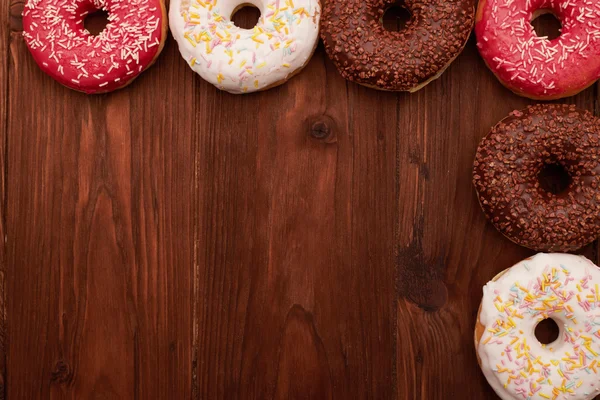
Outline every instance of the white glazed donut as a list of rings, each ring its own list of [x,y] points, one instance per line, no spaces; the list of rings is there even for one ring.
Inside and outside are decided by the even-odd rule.
[[[233,93],[243,93],[263,90],[281,84],[303,68],[312,56],[317,44],[321,9],[319,0],[171,0],[169,13],[170,27],[174,37],[178,43],[181,54],[195,72],[220,89]],[[256,26],[252,29],[237,28],[230,19],[235,10],[246,4],[254,5],[260,10],[261,16]]]
[[[475,334],[475,342],[481,368],[490,385],[503,400],[522,399],[565,399],[573,400],[592,399],[600,393],[600,295],[599,291],[600,269],[585,257],[566,254],[540,254],[519,263],[500,274],[485,286]],[[538,322],[548,318],[553,319],[559,327],[559,338],[551,344],[543,345],[536,338],[534,332]]]

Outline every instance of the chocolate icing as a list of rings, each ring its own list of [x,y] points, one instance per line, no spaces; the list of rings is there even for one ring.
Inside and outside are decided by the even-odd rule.
[[[325,5],[322,19],[321,34],[327,52],[344,78],[368,86],[390,91],[407,91],[417,88],[438,76],[462,50],[468,38],[474,23],[475,6],[473,0],[449,0],[442,2],[438,0],[406,0],[404,5],[413,16],[402,31],[394,32],[384,30],[382,19],[386,9],[398,3],[394,0],[328,0]]]
[[[557,105],[544,104],[529,107],[522,111],[515,111],[495,126],[479,145],[473,168],[474,183],[480,203],[486,215],[498,230],[514,242],[537,251],[573,251],[595,240],[600,235],[600,120],[587,111],[580,110],[571,105]],[[540,185],[539,174],[546,164],[560,164],[570,176],[570,183],[565,190],[557,194],[547,191]]]

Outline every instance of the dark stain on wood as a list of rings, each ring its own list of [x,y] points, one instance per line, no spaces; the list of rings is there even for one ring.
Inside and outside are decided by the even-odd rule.
[[[414,303],[420,308],[426,311],[435,311],[444,306],[447,301],[448,294],[447,289],[443,281],[445,266],[443,258],[440,256],[434,259],[426,259],[424,255],[424,251],[422,242],[423,238],[423,226],[424,222],[422,214],[415,223],[414,228],[413,237],[409,245],[405,248],[399,249],[398,264],[403,267],[399,275],[399,295]],[[442,253],[444,249],[440,249]]]

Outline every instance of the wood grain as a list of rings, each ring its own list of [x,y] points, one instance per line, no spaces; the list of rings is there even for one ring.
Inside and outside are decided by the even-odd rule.
[[[9,325],[9,398],[165,398],[189,398],[191,394],[192,320],[193,204],[194,157],[191,144],[194,114],[181,112],[193,97],[195,84],[174,46],[170,46],[159,63],[126,89],[104,96],[86,96],[59,86],[35,66],[19,33],[15,32],[11,37],[8,161],[9,176],[7,210],[7,263],[10,267],[8,315],[15,316]],[[13,15],[20,14],[19,3],[14,3]]]
[[[399,209],[398,263],[399,267],[398,338],[405,338],[398,342],[398,398],[441,399],[459,395],[474,399],[496,398],[479,371],[472,342],[472,332],[484,284],[499,272],[533,253],[508,241],[484,219],[472,187],[471,168],[477,145],[490,128],[510,112],[534,102],[508,93],[487,69],[477,53],[472,39],[466,49],[439,81],[402,100],[399,113],[401,130],[399,147],[400,184]],[[594,107],[594,91],[588,91],[568,101],[588,110]],[[595,260],[595,245],[581,251]]]
[[[6,399],[6,358],[7,336],[6,299],[6,280],[7,266],[5,262],[5,233],[6,211],[5,205],[6,187],[6,149],[8,114],[8,86],[9,78],[8,71],[9,57],[8,53],[9,39],[10,34],[8,21],[2,20],[0,24],[0,400]],[[3,15],[9,15],[9,0],[0,0],[0,13]]]
[[[159,61],[128,88],[106,95],[88,97],[62,87],[37,69],[20,35],[22,0],[13,0],[0,28],[0,235],[0,290],[0,398],[19,399],[411,399],[496,399],[478,368],[471,338],[483,285],[497,273],[532,253],[504,239],[484,218],[471,185],[471,165],[478,142],[506,113],[532,103],[505,90],[481,61],[472,38],[463,52],[441,78],[415,94],[382,93],[349,83],[340,77],[320,46],[303,72],[282,86],[256,94],[236,96],[219,91],[192,73],[169,38]],[[567,101],[600,114],[600,84]],[[236,15],[236,23],[245,24],[257,17],[252,10]],[[600,262],[596,242],[580,252]],[[399,28],[398,15],[392,15],[386,24]],[[538,21],[539,33],[548,28]]]

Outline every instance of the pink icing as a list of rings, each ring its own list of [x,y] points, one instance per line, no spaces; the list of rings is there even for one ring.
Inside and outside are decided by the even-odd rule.
[[[482,0],[479,7],[475,29],[480,52],[487,64],[501,81],[512,90],[531,97],[550,99],[576,93],[600,78],[600,1],[596,0]],[[534,13],[539,10],[550,10],[562,23],[561,35],[553,40],[537,36],[530,22]]]
[[[29,49],[35,60],[42,70],[65,86],[87,93],[108,92],[124,86],[136,77],[153,62],[161,47],[161,42],[164,37],[163,27],[164,9],[160,0],[28,0],[23,13],[24,36]],[[93,37],[84,27],[84,19],[86,15],[99,9],[105,10],[109,14],[107,27],[98,35]]]

